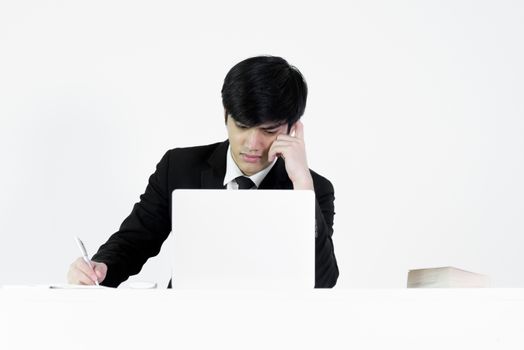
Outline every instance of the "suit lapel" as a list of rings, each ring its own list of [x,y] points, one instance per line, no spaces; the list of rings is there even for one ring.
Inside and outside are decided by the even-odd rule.
[[[227,140],[218,145],[216,149],[212,154],[207,160],[210,167],[201,173],[201,183],[202,189],[224,189],[223,182],[225,176],[226,166],[226,155],[229,144]]]

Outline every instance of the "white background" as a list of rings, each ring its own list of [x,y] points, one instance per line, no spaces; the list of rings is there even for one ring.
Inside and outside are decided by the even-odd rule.
[[[328,1],[317,2],[247,1],[0,1],[0,284],[63,282],[70,262],[79,254],[72,237],[81,236],[91,254],[117,229],[147,185],[147,179],[166,150],[175,147],[210,143],[226,139],[220,91],[224,76],[235,63],[252,55],[269,54],[282,56],[301,70],[309,85],[310,93],[304,118],[309,166],[332,181],[336,189],[335,247],[341,273],[338,286],[342,288],[405,287],[408,269],[450,265],[490,275],[494,287],[524,287],[524,220],[524,64],[524,4],[520,1]],[[167,282],[169,269],[163,256],[150,261],[135,279]]]

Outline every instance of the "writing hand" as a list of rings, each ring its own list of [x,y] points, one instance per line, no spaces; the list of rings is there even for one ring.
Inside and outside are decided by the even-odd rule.
[[[68,283],[73,284],[90,285],[94,285],[97,278],[100,283],[105,279],[107,272],[107,265],[104,263],[96,262],[91,260],[92,269],[82,257],[78,257],[71,265],[67,274],[67,279]],[[94,273],[96,273],[96,278],[94,274]]]

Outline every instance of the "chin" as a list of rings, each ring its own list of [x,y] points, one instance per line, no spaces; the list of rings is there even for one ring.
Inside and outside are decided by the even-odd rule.
[[[244,174],[250,176],[262,170],[262,168],[258,166],[254,166],[251,164],[247,164],[240,169]]]
[[[242,171],[244,175],[249,176],[250,176],[256,173],[261,170],[249,168],[245,168],[240,170]]]

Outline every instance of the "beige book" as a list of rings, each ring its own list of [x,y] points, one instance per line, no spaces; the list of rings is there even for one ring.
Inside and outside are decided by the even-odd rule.
[[[440,267],[436,268],[431,268],[410,270],[408,273],[408,278],[407,287],[410,288],[482,288],[490,286],[490,280],[488,276],[452,267]]]

